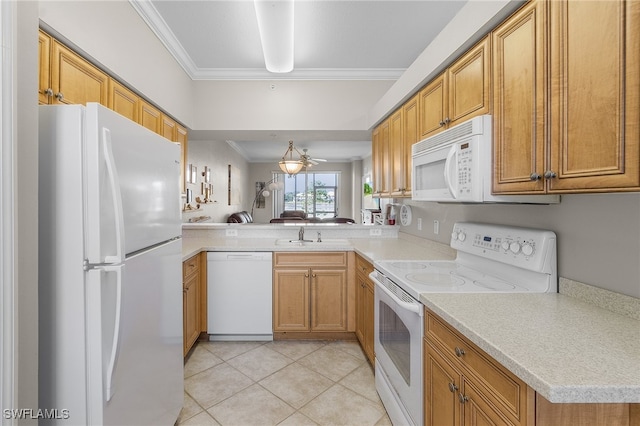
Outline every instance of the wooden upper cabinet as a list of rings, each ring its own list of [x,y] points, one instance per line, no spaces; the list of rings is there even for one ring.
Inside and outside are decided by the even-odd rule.
[[[389,187],[392,196],[402,196],[404,192],[404,153],[403,122],[403,109],[399,108],[389,119],[389,172],[391,180]]]
[[[108,107],[114,111],[126,117],[135,122],[138,122],[138,117],[140,110],[140,97],[125,86],[113,79],[109,79],[109,98]]]
[[[188,133],[187,129],[177,124],[176,127],[175,140],[173,141],[180,145],[181,153],[181,166],[180,177],[181,191],[184,192],[186,188],[186,167],[187,163],[188,143]]]
[[[372,162],[374,190],[373,197],[387,196],[390,194],[391,174],[390,170],[391,166],[389,145],[390,135],[390,120],[388,118],[373,130],[372,137]]]
[[[109,76],[65,46],[53,39],[51,55],[51,82],[53,97],[50,103],[57,104],[80,104],[84,105],[88,102],[97,102],[103,105],[108,106],[108,86]]]
[[[167,139],[171,141],[175,141],[176,139],[177,127],[177,123],[170,117],[162,113],[161,120],[161,130],[160,134]]]
[[[403,105],[403,117],[404,161],[404,196],[411,196],[412,174],[412,145],[419,141],[419,95],[416,95]]]
[[[493,123],[494,145],[493,154],[494,170],[493,189],[494,193],[545,192],[545,181],[539,178],[544,172],[545,167],[546,137],[545,133],[546,73],[546,1],[531,1],[492,33],[493,83]]]
[[[161,111],[149,103],[142,99],[140,103],[139,118],[139,124],[152,131],[159,134],[163,135],[163,128],[162,115]]]
[[[53,95],[53,91],[51,87],[50,63],[52,38],[47,34],[42,31],[39,31],[39,42],[38,46],[39,64],[39,74],[38,79],[39,83],[38,87],[39,101],[40,104],[50,104]]]
[[[490,38],[486,37],[452,64],[444,73],[427,84],[420,92],[420,140],[431,136],[449,127],[453,126],[476,116],[490,113]]]
[[[550,128],[550,157],[548,187],[549,191],[566,192],[620,190],[637,190],[640,185],[639,156],[640,77],[640,1],[618,1],[597,2],[579,1],[550,1],[550,106],[549,120]]]
[[[442,74],[430,82],[419,92],[420,116],[420,139],[423,139],[442,130],[445,126],[444,119],[447,113],[446,94],[445,88],[446,74]]]
[[[484,39],[455,62],[447,71],[448,97],[448,114],[445,118],[445,124],[451,126],[479,115],[490,113],[490,37],[485,37]]]

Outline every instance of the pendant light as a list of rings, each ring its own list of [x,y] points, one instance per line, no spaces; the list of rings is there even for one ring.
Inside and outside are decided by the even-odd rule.
[[[302,154],[293,146],[293,141],[289,141],[289,145],[287,150],[284,154],[281,160],[278,164],[280,168],[283,172],[288,174],[289,176],[294,175],[301,171],[304,165],[302,158]],[[293,159],[293,153],[294,149],[300,157],[297,161]],[[287,153],[289,157],[287,159]]]

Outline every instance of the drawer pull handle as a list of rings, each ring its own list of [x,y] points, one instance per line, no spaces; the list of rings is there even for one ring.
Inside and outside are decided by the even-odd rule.
[[[464,355],[465,355],[465,353],[464,349],[458,348],[460,347],[455,347],[455,352],[456,356],[461,357]]]
[[[458,388],[455,384],[450,382],[448,385],[450,392],[455,393],[458,389]]]

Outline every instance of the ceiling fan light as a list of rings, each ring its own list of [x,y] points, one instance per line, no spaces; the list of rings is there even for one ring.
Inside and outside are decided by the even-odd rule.
[[[289,175],[294,175],[301,171],[303,167],[302,161],[298,160],[283,160],[278,163],[281,170]]]
[[[275,73],[287,73],[293,71],[294,61],[294,0],[254,0],[254,4],[255,8],[266,67],[268,71]]]

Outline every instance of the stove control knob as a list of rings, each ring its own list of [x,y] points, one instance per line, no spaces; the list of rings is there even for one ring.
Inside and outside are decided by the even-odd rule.
[[[506,240],[504,240],[501,245],[502,249],[506,251],[509,250],[510,246],[510,242]]]
[[[525,256],[529,256],[533,254],[534,250],[534,248],[531,244],[527,243],[525,243],[522,247],[522,252]]]
[[[466,239],[466,234],[462,231],[460,231],[458,235],[458,239],[462,242],[464,242]]]
[[[457,232],[454,230],[451,235],[452,240],[455,240],[453,241],[457,240],[458,236]]]
[[[521,246],[520,243],[516,242],[512,242],[510,245],[510,250],[515,254],[516,254],[521,250]]]

